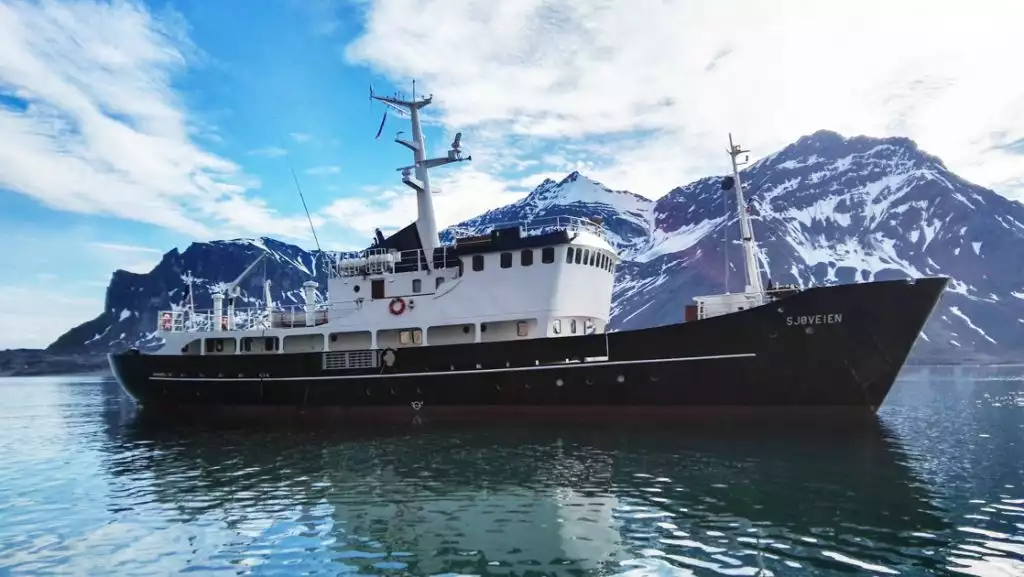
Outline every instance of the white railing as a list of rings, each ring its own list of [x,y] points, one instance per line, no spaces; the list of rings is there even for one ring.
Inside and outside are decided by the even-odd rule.
[[[697,305],[697,318],[702,319],[741,311],[759,306],[779,299],[799,291],[798,287],[791,285],[784,285],[760,293],[756,292],[744,293],[733,293],[697,296],[693,298]]]
[[[333,262],[329,272],[331,278],[349,277],[367,274],[392,274],[399,270],[406,271],[421,271],[425,269],[424,263],[429,263],[432,269],[443,269],[450,260],[454,263],[456,259],[451,253],[452,245],[446,244],[441,246],[436,261],[434,255],[419,249],[400,251],[382,248],[372,248],[352,253],[333,253]],[[482,237],[486,236],[496,229],[518,229],[520,237],[534,236],[564,230],[571,232],[586,232],[608,241],[607,233],[600,223],[590,219],[567,216],[554,216],[521,221],[497,223],[479,227],[451,227],[447,231],[457,241],[477,236]]]
[[[305,305],[276,306],[269,312],[264,308],[235,308],[233,318],[225,308],[219,315],[212,309],[200,310],[180,309],[159,311],[157,332],[202,332],[263,330],[270,328],[296,328],[322,325],[344,313],[334,309],[331,305],[319,304],[307,311]]]
[[[426,269],[426,262],[433,269],[444,269],[450,258],[454,260],[454,255],[450,253],[451,247],[443,246],[435,262],[434,255],[429,255],[421,249],[415,249],[403,251],[397,251],[379,248],[372,248],[356,253],[340,254],[336,255],[329,273],[330,278],[359,276],[365,274],[394,274],[397,270],[406,271],[421,271]]]
[[[478,228],[474,227],[451,228],[452,236],[457,239],[490,234],[491,231],[498,229],[518,228],[521,237],[534,236],[554,232],[560,230],[565,230],[569,232],[588,232],[607,240],[607,235],[603,225],[590,219],[568,216],[552,216],[528,220],[497,223]]]

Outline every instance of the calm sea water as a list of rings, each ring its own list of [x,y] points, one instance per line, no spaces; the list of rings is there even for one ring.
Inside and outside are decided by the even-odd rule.
[[[142,418],[113,382],[48,378],[0,380],[0,574],[158,575],[181,572],[242,574],[487,575],[1024,575],[1024,368],[975,370],[910,368],[876,419],[862,426],[820,432],[768,424],[676,427],[566,426],[411,427],[384,433],[338,427],[166,425]]]

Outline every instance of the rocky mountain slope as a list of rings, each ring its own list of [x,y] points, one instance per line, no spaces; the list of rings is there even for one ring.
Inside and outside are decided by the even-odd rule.
[[[1015,265],[1024,253],[1024,206],[958,177],[906,138],[847,137],[820,130],[745,168],[741,174],[746,187],[762,264],[775,283],[824,284],[943,274],[953,279],[916,349],[917,357],[992,360],[1011,358],[1024,348],[1024,269]],[[454,228],[484,229],[498,223],[562,216],[600,216],[624,259],[617,274],[612,326],[616,330],[682,321],[684,307],[696,295],[743,290],[743,273],[734,198],[721,192],[719,176],[705,178],[673,190],[656,201],[625,191],[613,191],[574,171],[559,183],[548,179],[522,200],[486,213],[441,233],[448,238]],[[270,277],[277,302],[301,303],[300,284],[312,277],[326,287],[321,255],[267,238],[194,243],[182,253],[172,249],[148,275],[116,271],[108,288],[105,309],[97,317],[60,337],[48,350],[61,353],[103,352],[129,346],[155,345],[156,313],[181,297],[183,275],[190,270],[196,281],[197,307],[210,307],[210,289],[232,280],[263,250],[270,254],[263,267],[242,285],[244,302],[261,304],[261,279]]]

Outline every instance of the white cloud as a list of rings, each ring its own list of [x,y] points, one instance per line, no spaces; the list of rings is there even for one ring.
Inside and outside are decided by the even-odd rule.
[[[469,166],[460,168],[438,169],[431,173],[431,179],[434,190],[433,201],[437,224],[440,229],[478,215],[492,208],[517,201],[527,194],[525,190],[510,186],[486,173]],[[338,199],[322,211],[327,218],[361,235],[366,242],[343,248],[358,249],[368,247],[374,228],[379,227],[386,232],[400,229],[416,219],[416,193],[399,182],[393,187],[369,187],[363,197]]]
[[[65,332],[72,327],[92,319],[102,312],[104,304],[102,299],[80,296],[73,292],[49,289],[45,285],[36,287],[0,286],[0,327],[16,327],[16,330],[0,330],[0,350],[15,348],[44,348]]]
[[[130,0],[111,3],[86,0],[69,3],[10,0],[0,4],[0,91],[28,107],[0,106],[0,186],[31,197],[52,208],[86,214],[103,214],[149,223],[197,237],[259,233],[306,239],[308,231],[302,215],[283,216],[246,193],[259,182],[245,176],[235,164],[203,149],[191,139],[196,134],[214,134],[202,120],[189,114],[170,86],[173,74],[184,72],[189,60],[201,56],[185,35],[180,17],[165,11],[161,20]]]
[[[307,133],[296,132],[292,132],[288,135],[298,143],[303,143],[311,141],[313,137]]]
[[[88,245],[99,262],[107,266],[111,272],[116,269],[142,274],[150,271],[161,261],[164,251],[159,249],[143,246],[101,242],[92,242]]]
[[[287,155],[287,150],[283,148],[271,146],[252,150],[248,152],[249,155],[273,158],[281,157]]]
[[[328,165],[330,166],[319,166],[310,168],[305,171],[306,174],[313,176],[321,176],[336,175],[341,172],[341,168],[338,166]]]
[[[163,252],[159,249],[142,246],[118,244],[116,243],[94,242],[89,245],[100,249],[126,253],[153,253],[160,254]]]
[[[1018,68],[1019,27],[1024,18],[1024,1],[943,2],[924,0],[838,2],[711,0],[522,0],[517,2],[416,0],[369,0],[366,7],[366,29],[347,51],[350,60],[372,66],[400,83],[414,77],[425,92],[433,92],[446,125],[507,138],[525,135],[558,143],[563,155],[570,144],[585,144],[597,164],[592,175],[612,186],[656,197],[696,177],[727,171],[726,143],[729,131],[756,156],[771,153],[802,135],[824,128],[850,135],[908,135],[963,176],[1006,193],[1019,176],[1023,159],[1005,146],[1024,137],[1024,76],[1007,72]]]

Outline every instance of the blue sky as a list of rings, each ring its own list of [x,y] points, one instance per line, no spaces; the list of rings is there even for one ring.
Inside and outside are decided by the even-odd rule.
[[[1020,141],[1024,143],[1024,78],[1004,73],[1014,67],[1014,22],[1024,21],[1024,3],[1012,0],[941,5],[924,1],[808,4],[786,0],[752,4],[731,0],[522,0],[505,4],[488,0],[176,0],[149,2],[90,0],[0,0],[0,225],[7,248],[0,257],[0,346],[43,346],[71,326],[101,312],[105,285],[116,267],[145,273],[172,247],[185,248],[191,241],[267,235],[311,248],[308,224],[288,169],[296,170],[322,242],[330,249],[364,246],[374,226],[397,228],[414,218],[414,200],[393,169],[408,162],[407,151],[390,141],[405,121],[391,117],[380,140],[373,140],[383,110],[366,99],[370,81],[378,91],[411,90],[411,79],[437,99],[428,112],[427,143],[441,153],[458,129],[475,162],[438,170],[435,203],[441,226],[518,199],[545,177],[559,178],[575,168],[608,185],[654,198],[695,178],[724,171],[723,139],[730,130],[758,154],[766,154],[820,127],[855,134],[911,136],[963,176],[1013,198],[1024,197]],[[36,328],[14,330],[30,300],[49,302]]]

